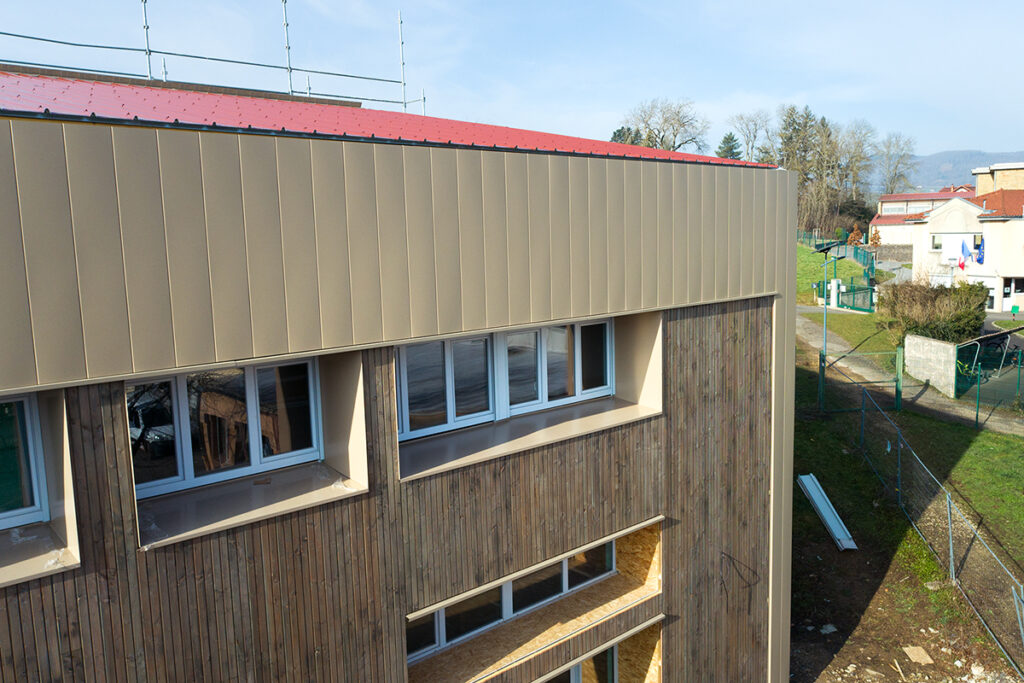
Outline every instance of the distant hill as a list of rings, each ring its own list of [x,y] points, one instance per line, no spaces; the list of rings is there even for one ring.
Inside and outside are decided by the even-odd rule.
[[[975,150],[960,150],[958,151],[945,151],[925,156],[915,157],[917,167],[911,178],[915,188],[924,191],[934,191],[944,186],[974,182],[971,169],[996,163],[1013,162],[1024,162],[1024,152],[1006,152],[992,153]]]

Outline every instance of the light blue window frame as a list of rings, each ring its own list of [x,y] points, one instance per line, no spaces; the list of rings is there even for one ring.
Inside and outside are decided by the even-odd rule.
[[[29,482],[32,493],[33,505],[0,513],[0,530],[36,523],[48,521],[50,517],[45,474],[45,467],[37,401],[35,395],[28,395],[0,399],[0,403],[21,404],[24,417],[25,442],[29,472]]]

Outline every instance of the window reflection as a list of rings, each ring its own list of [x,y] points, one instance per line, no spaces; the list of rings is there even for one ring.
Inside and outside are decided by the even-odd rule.
[[[244,371],[240,369],[230,369],[204,372],[188,375],[186,379],[194,472],[197,476],[231,469],[249,464],[248,427],[245,390]]]
[[[0,513],[34,506],[24,405],[21,401],[0,403]]]
[[[614,552],[612,543],[608,543],[576,554],[568,558],[568,586],[573,588],[611,571],[613,566],[613,556]]]
[[[445,609],[446,640],[449,642],[479,629],[487,625],[502,620],[502,597],[500,588],[495,588],[464,600]]]
[[[454,376],[455,417],[460,417],[488,411],[490,407],[490,387],[488,341],[484,339],[462,339],[452,342],[452,357]]]
[[[165,381],[126,386],[126,400],[135,484],[140,484],[179,476],[176,444],[176,433],[173,417],[173,395],[171,382]]]
[[[313,446],[309,368],[305,363],[257,369],[262,448],[263,456],[271,456],[309,448]]]
[[[547,365],[548,399],[553,400],[575,395],[574,343],[572,326],[549,327],[547,342]]]
[[[408,346],[406,350],[406,363],[409,430],[413,431],[442,424],[447,421],[447,405],[445,385],[445,367],[443,341]]]
[[[534,332],[509,333],[506,338],[509,393],[509,402],[512,406],[539,400],[538,373],[538,333]]]
[[[580,344],[582,389],[587,390],[602,387],[608,384],[607,373],[607,327],[604,323],[580,326]]]

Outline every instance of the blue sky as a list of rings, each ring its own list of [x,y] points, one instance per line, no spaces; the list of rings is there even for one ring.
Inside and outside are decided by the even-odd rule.
[[[401,8],[404,19],[409,100],[426,90],[427,114],[606,139],[633,105],[652,97],[689,98],[711,122],[710,147],[716,146],[732,114],[794,102],[841,123],[862,117],[883,133],[898,130],[915,138],[920,155],[948,149],[979,149],[991,152],[1024,150],[1024,89],[1020,77],[1024,2],[1001,2],[973,5],[941,1],[787,2],[733,0],[669,2],[531,2],[498,3],[458,1],[291,0],[288,4],[293,65],[398,78],[397,12]],[[277,0],[148,0],[151,40],[154,48],[283,64],[281,5]],[[1,30],[86,42],[142,46],[140,2],[8,2],[0,4]],[[100,53],[30,43],[0,36],[0,58],[145,72],[143,55]],[[192,64],[168,58],[169,78],[266,88],[285,88],[285,75],[241,68]],[[314,78],[313,89],[398,100],[399,86],[332,82]]]

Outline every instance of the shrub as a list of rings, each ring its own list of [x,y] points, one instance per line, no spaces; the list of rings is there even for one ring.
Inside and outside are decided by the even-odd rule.
[[[985,318],[985,307],[988,297],[988,289],[985,285],[976,283],[959,283],[951,287],[931,285],[925,282],[906,282],[885,286],[880,293],[879,307],[882,312],[892,318],[889,329],[895,343],[902,344],[907,334],[914,334],[944,341],[959,343],[975,338],[980,334]]]
[[[860,229],[858,224],[854,223],[853,232],[848,236],[847,244],[853,246],[861,244],[863,239],[863,235]]]

